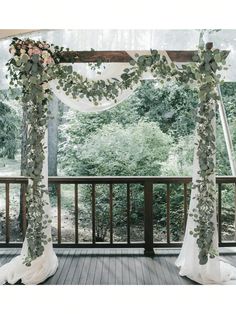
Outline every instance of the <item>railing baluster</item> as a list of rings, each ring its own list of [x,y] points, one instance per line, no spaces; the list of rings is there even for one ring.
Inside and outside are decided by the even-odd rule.
[[[61,183],[57,184],[57,219],[58,217],[57,222],[57,240],[58,244],[61,244],[61,184],[59,184]]]
[[[145,254],[148,255],[154,255],[153,244],[153,195],[153,183],[147,180],[144,184],[144,196],[145,200],[144,219],[144,227],[145,247]]]
[[[166,205],[166,224],[167,238],[167,242],[169,245],[170,241],[170,185],[171,184],[167,183]]]
[[[222,194],[222,188],[221,183],[218,183],[218,232],[219,246],[222,242],[222,237],[221,233],[222,225],[222,216],[221,218],[222,213],[221,209],[222,203],[222,199],[221,201],[222,197],[221,198]]]
[[[130,185],[131,184],[127,183],[127,243],[130,244]]]
[[[110,226],[110,244],[114,243],[113,242],[113,194],[112,196],[113,192],[113,187],[111,183],[109,186],[109,218],[110,222],[109,220]]]
[[[95,227],[96,229],[95,223],[96,225],[95,216],[95,196],[96,198],[95,193],[95,183],[92,183],[92,241],[94,245],[96,242],[96,231]]]
[[[22,223],[23,239],[25,238],[25,237],[27,225],[27,219],[26,214],[27,216],[26,209],[26,194],[27,184],[24,184],[23,182],[22,187]]]
[[[79,239],[78,236],[78,186],[77,182],[74,186],[75,190],[74,189],[75,199],[75,244],[78,244]]]
[[[184,183],[184,229],[186,229],[187,217],[187,183]]]
[[[6,199],[6,243],[8,244],[10,240],[10,228],[9,223],[10,217],[9,213],[10,205],[10,187],[9,183],[6,183],[5,187]]]

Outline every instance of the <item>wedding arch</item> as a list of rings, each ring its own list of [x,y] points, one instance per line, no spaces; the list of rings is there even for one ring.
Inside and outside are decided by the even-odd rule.
[[[128,97],[140,83],[142,79],[152,78],[163,84],[167,81],[174,79],[178,82],[192,85],[198,89],[199,101],[196,119],[197,125],[196,130],[192,190],[187,224],[183,246],[179,257],[176,263],[180,268],[180,273],[202,284],[217,283],[230,283],[236,280],[236,269],[225,261],[221,261],[218,252],[216,210],[215,155],[215,119],[216,107],[219,97],[217,86],[223,82],[220,72],[224,67],[227,52],[214,49],[211,43],[201,46],[196,52],[187,52],[179,57],[178,52],[167,53],[163,51],[151,50],[147,52],[122,51],[114,52],[73,52],[46,42],[35,41],[30,39],[22,40],[14,37],[9,49],[13,57],[7,63],[10,78],[10,87],[22,89],[21,102],[27,117],[28,132],[27,141],[28,160],[27,165],[27,175],[29,179],[26,202],[27,206],[28,224],[21,254],[0,268],[0,283],[14,283],[20,280],[25,284],[38,284],[54,274],[58,266],[57,258],[52,246],[51,231],[50,207],[48,194],[47,141],[48,103],[53,93],[66,104],[77,110],[84,111],[97,111],[109,109]],[[95,80],[84,76],[75,70],[70,63],[83,62],[89,63],[92,70],[96,75]],[[173,62],[186,62],[178,66]],[[109,64],[114,62],[115,66],[109,68]]]

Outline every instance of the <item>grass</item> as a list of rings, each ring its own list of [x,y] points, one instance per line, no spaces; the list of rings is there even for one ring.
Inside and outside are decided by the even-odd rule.
[[[17,154],[15,160],[4,158],[0,158],[0,176],[19,176],[20,174],[20,154]]]

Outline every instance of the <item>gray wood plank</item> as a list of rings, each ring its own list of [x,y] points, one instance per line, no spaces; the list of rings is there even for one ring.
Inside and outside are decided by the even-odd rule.
[[[149,271],[151,281],[150,284],[155,285],[159,284],[159,279],[157,275],[156,268],[155,270],[154,258],[147,257],[146,260],[146,266]]]
[[[81,250],[80,249],[76,249],[75,252],[74,256],[73,256],[71,264],[65,280],[64,279],[64,284],[67,285],[71,285],[72,283],[77,266],[78,262],[79,262]]]
[[[102,272],[100,284],[103,285],[107,285],[109,282],[108,275],[109,277],[109,256],[107,254],[107,249],[106,251],[105,249],[104,254],[102,258]]]
[[[136,285],[138,284],[136,271],[135,264],[135,258],[134,254],[133,254],[129,256],[128,261],[129,269],[130,273],[129,274],[130,284],[132,285]]]
[[[121,256],[122,254],[121,249],[118,249],[117,251],[117,255],[115,259],[115,267],[116,271],[115,284],[118,285],[122,285],[122,256]]]
[[[60,276],[58,279],[57,284],[62,285],[66,284],[65,283],[66,278],[71,266],[75,253],[75,249],[71,249],[68,254],[64,265]]]
[[[109,252],[110,253],[109,260],[109,266],[108,283],[110,285],[115,285],[116,281],[116,255],[115,257],[116,250],[114,249],[110,249]]]
[[[166,283],[166,281],[162,267],[159,257],[160,256],[156,256],[153,258],[153,262],[154,266],[158,279],[158,283],[161,285],[167,284]]]
[[[83,272],[84,265],[86,264],[87,252],[88,251],[87,249],[83,249],[82,251],[81,249],[81,254],[79,259],[78,257],[78,261],[77,265],[72,282],[73,285],[78,284],[80,284],[80,278]]]
[[[85,259],[84,262],[83,268],[80,275],[79,284],[81,285],[85,285],[87,281],[88,274],[90,269],[91,259],[91,248],[90,250],[88,249],[86,253]]]
[[[137,279],[137,284],[140,285],[144,285],[144,281],[143,270],[140,257],[139,256],[135,258],[135,267]]]
[[[101,249],[100,250],[101,253],[100,253],[97,257],[97,261],[95,274],[94,279],[94,285],[100,285],[102,274],[103,260],[103,256],[101,255],[99,255],[103,253],[101,252],[105,252],[103,251],[105,250]]]
[[[178,274],[176,270],[176,266],[174,265],[173,258],[171,261],[171,257],[167,256],[169,257],[163,257],[166,263],[168,271],[170,275],[172,282],[171,284],[176,285],[180,284],[180,279]]]
[[[144,279],[144,284],[146,285],[150,285],[151,283],[151,279],[149,270],[147,266],[147,262],[146,262],[148,258],[149,257],[144,256],[142,257],[140,257],[143,273]]]
[[[163,276],[163,280],[164,280],[162,284],[165,285],[169,284],[169,276],[167,274],[168,271],[167,266],[163,259],[163,257],[159,256],[159,260],[160,270],[162,272]]]
[[[94,249],[91,255],[91,259],[90,266],[86,282],[86,285],[92,285],[94,284],[94,280],[96,271],[97,262],[98,258],[97,259],[97,254],[99,254],[99,249]]]
[[[45,284],[56,285],[62,273],[65,262],[69,253],[70,249],[64,249],[66,250],[61,249],[63,250],[58,250],[57,253],[59,263],[58,268],[55,274],[51,277],[45,281]]]
[[[122,284],[125,285],[129,285],[130,283],[129,274],[129,270],[128,257],[126,255],[127,251],[124,249],[121,250],[122,255],[121,259],[122,267]]]

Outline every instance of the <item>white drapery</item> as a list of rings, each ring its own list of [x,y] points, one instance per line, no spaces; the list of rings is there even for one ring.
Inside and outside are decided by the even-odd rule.
[[[111,100],[107,100],[104,98],[100,101],[99,105],[95,105],[90,101],[86,98],[80,99],[74,99],[71,95],[67,95],[62,89],[57,89],[57,80],[52,80],[54,81],[49,82],[49,86],[58,99],[71,108],[78,111],[83,112],[98,112],[110,109],[123,101],[133,94],[135,90],[142,82],[137,83],[132,89],[127,89],[120,91],[118,96],[116,97],[116,101]],[[103,63],[99,71],[102,74],[97,74],[97,72],[91,69],[88,64],[81,63],[79,64],[73,64],[73,70],[77,71],[83,76],[90,80],[96,81],[101,79],[104,80],[110,79],[112,78],[119,79],[124,69],[131,67],[130,63]],[[134,60],[136,54],[143,55],[150,55],[150,51],[126,51]],[[152,79],[151,73],[145,72],[142,77],[142,79]],[[168,54],[164,51],[159,51],[159,53],[169,59]]]
[[[194,237],[189,234],[189,231],[194,229],[194,222],[189,215],[183,246],[179,257],[176,263],[180,268],[180,275],[187,276],[193,280],[202,284],[234,283],[233,279],[236,279],[236,269],[226,262],[221,261],[219,257],[209,260],[207,264],[203,266],[199,265],[198,254],[198,246]],[[23,264],[24,257],[27,251],[27,241],[25,239],[22,250],[21,255],[15,258],[9,263],[0,268],[0,283],[8,282],[13,284],[21,279],[24,284],[38,284],[54,274],[58,266],[57,258],[53,250],[52,243],[46,244],[43,255],[35,260],[29,268]],[[97,112],[109,109],[115,106],[132,94],[134,90],[140,83],[136,85],[133,89],[121,91],[115,102],[104,99],[97,106],[85,99],[75,99],[65,94],[63,90],[56,88],[58,81],[52,81],[48,84],[57,97],[66,105],[76,110],[83,112]],[[92,80],[112,78],[118,78],[124,68],[128,68],[130,64],[119,64],[105,64],[105,69],[101,69],[102,74],[97,75],[95,71],[90,71],[86,65],[81,65],[77,66],[81,74]],[[197,181],[199,167],[195,147],[193,171],[193,181]],[[44,182],[46,186],[48,181],[47,156],[47,150],[45,150],[44,177]],[[214,245],[216,250],[218,250],[216,219],[216,210],[215,208],[214,225],[215,223]],[[195,191],[193,190],[191,195],[190,210],[196,205],[194,196]],[[146,72],[142,79],[152,79],[151,73]],[[50,207],[48,204],[44,209],[45,213],[50,216]],[[51,236],[51,228],[49,224],[46,235]],[[165,51],[159,51],[159,53],[169,59]],[[132,52],[132,58],[136,52]],[[147,51],[141,54],[149,54]],[[48,201],[48,196],[45,195]]]
[[[45,245],[43,255],[39,257],[31,263],[31,266],[26,266],[24,263],[25,258],[28,254],[27,253],[28,250],[27,239],[25,239],[23,245],[20,255],[14,258],[8,263],[0,267],[0,284],[8,283],[13,284],[20,280],[24,284],[38,284],[44,281],[55,273],[58,267],[58,260],[56,255],[53,249],[52,241]],[[45,157],[43,165],[43,183],[47,190],[48,186],[48,171],[47,148],[45,151]],[[48,194],[44,193],[44,200],[47,205],[44,206],[44,210],[45,214],[51,217],[51,208]],[[47,236],[47,238],[51,238],[51,226],[49,223],[44,231]],[[47,143],[48,137],[47,131],[43,142]]]
[[[200,265],[198,257],[199,252],[199,248],[197,244],[197,239],[190,234],[190,231],[193,231],[196,225],[192,216],[188,215],[186,229],[183,244],[178,258],[176,264],[180,269],[180,275],[189,277],[192,280],[201,284],[236,284],[236,268],[231,265],[225,259],[223,260],[219,255],[213,258],[209,258],[207,263],[204,265]],[[195,143],[193,167],[192,179],[194,185],[200,177],[199,174],[200,168],[197,153],[199,139],[197,129],[201,126],[197,122],[195,136]],[[213,221],[214,225],[213,247],[216,252],[218,252],[218,235],[216,205],[215,201]],[[197,208],[197,189],[192,189],[191,194],[189,210],[189,214],[194,212],[191,211]],[[213,118],[212,125],[216,137],[216,122]],[[216,188],[215,172],[210,179],[215,183],[215,190]],[[216,110],[214,103],[211,105],[214,111]]]

